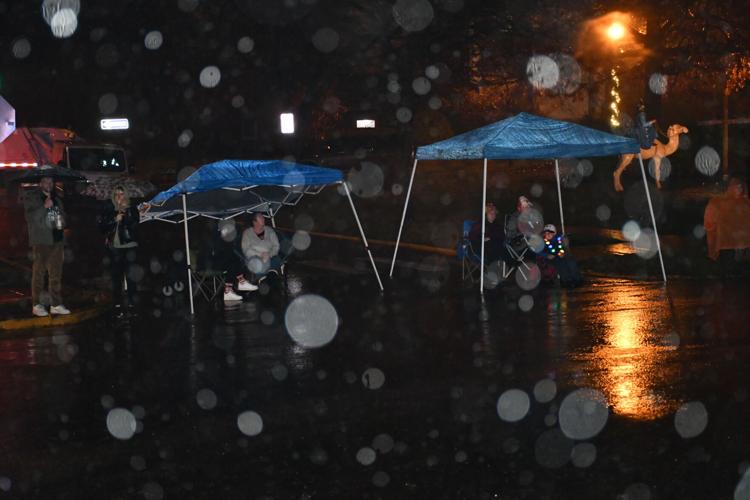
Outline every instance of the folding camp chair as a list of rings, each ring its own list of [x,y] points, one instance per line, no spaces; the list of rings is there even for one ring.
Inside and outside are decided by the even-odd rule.
[[[505,214],[504,229],[506,233],[505,251],[505,255],[502,261],[502,269],[503,279],[507,279],[515,269],[526,279],[528,278],[522,269],[531,270],[525,261],[525,257],[529,249],[528,242],[523,234],[519,234],[511,240],[507,240],[508,220],[509,215]]]
[[[193,296],[202,295],[207,302],[211,303],[224,291],[225,283],[225,272],[216,270],[193,270],[192,274],[194,287],[193,290]]]
[[[213,262],[207,253],[200,253],[202,254],[190,256],[192,261],[198,263],[198,268],[192,270],[193,293],[193,297],[202,296],[207,302],[211,303],[223,292],[224,288],[226,272],[223,270],[215,269]]]
[[[470,240],[470,231],[475,222],[471,220],[464,220],[462,234],[457,246],[457,258],[461,260],[462,266],[462,281],[468,276],[472,283],[475,281],[474,274],[479,271],[481,258],[474,250]]]

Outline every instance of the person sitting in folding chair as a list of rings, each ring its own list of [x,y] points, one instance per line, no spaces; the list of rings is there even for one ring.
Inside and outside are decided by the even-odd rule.
[[[505,226],[505,237],[511,247],[519,254],[528,250],[528,245],[524,235],[520,228],[520,217],[523,212],[533,207],[533,205],[526,196],[519,196],[516,207],[516,211],[506,217]]]
[[[566,252],[564,241],[564,236],[556,234],[556,227],[552,224],[546,224],[543,230],[544,247],[537,257],[537,263],[543,275],[554,281],[555,276],[559,276],[561,286],[565,288],[572,288],[581,285],[583,281],[577,264],[576,260]]]
[[[505,258],[505,232],[503,226],[497,219],[497,210],[493,202],[488,202],[485,206],[485,235],[484,240],[485,264],[488,265],[492,263]],[[481,251],[480,243],[482,238],[482,222],[475,222],[471,228],[469,236],[473,251],[478,255]]]
[[[264,214],[254,211],[251,218],[252,225],[243,232],[241,243],[242,254],[246,260],[246,265],[260,283],[269,273],[281,274],[283,262],[279,253],[281,246],[277,235],[273,228],[266,226]]]
[[[249,282],[244,275],[244,263],[233,251],[234,240],[236,239],[236,230],[233,221],[223,221],[218,223],[212,231],[211,243],[207,258],[210,262],[209,267],[223,272],[224,290],[223,298],[225,302],[242,301],[242,296],[235,292],[234,282],[236,281],[236,291],[245,292],[258,290],[257,286]]]

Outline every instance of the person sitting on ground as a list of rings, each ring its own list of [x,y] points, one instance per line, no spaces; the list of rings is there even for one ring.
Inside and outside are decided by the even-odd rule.
[[[234,250],[236,235],[236,228],[233,221],[221,221],[212,228],[210,246],[208,254],[209,265],[211,269],[222,270],[225,274],[225,281],[223,298],[225,302],[241,301],[243,297],[235,292],[250,292],[258,290],[258,287],[246,279],[244,275],[245,266],[242,260]]]
[[[544,277],[551,277],[553,281],[555,276],[559,276],[561,286],[566,287],[573,287],[580,286],[583,282],[576,260],[566,252],[563,235],[557,235],[556,228],[553,224],[548,224],[544,226],[542,235],[544,240],[544,247],[537,257],[537,263]]]
[[[62,277],[64,257],[64,237],[65,215],[64,208],[61,198],[56,194],[54,178],[50,177],[44,177],[40,179],[38,188],[27,192],[24,201],[26,219],[28,227],[29,242],[31,246],[33,259],[31,288],[33,305],[32,312],[33,316],[64,315],[70,314],[70,310],[62,304]],[[44,290],[45,275],[48,275],[49,281],[50,308],[49,313],[41,301],[41,295]]]
[[[256,277],[262,279],[270,272],[278,273],[282,263],[279,253],[280,249],[280,244],[279,239],[275,231],[270,227],[266,226],[264,215],[258,211],[252,214],[251,220],[252,226],[243,231],[241,243],[242,252],[246,260],[246,266]]]
[[[505,233],[501,223],[497,221],[497,210],[493,202],[488,202],[485,206],[485,221],[484,254],[485,263],[488,264],[502,259],[505,248]],[[482,239],[482,222],[475,222],[470,229],[469,238],[475,253],[479,256],[481,251],[480,243]]]

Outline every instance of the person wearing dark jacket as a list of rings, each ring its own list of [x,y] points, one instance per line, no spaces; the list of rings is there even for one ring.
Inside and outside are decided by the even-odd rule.
[[[580,286],[583,282],[576,260],[566,252],[564,235],[557,235],[556,228],[553,224],[546,224],[543,229],[544,247],[537,257],[537,263],[542,272],[542,276],[550,276],[553,281],[555,276],[559,276],[561,286],[565,288],[571,288]]]
[[[132,276],[131,268],[136,260],[136,250],[138,246],[138,227],[140,216],[137,208],[132,205],[122,186],[116,186],[112,193],[111,203],[107,203],[100,220],[100,227],[105,235],[105,244],[109,253],[112,284],[112,294],[114,306],[117,313],[121,313],[123,293],[123,280],[127,287],[128,307],[132,309],[135,303],[136,284]]]
[[[485,262],[489,264],[505,257],[504,250],[505,237],[503,225],[497,221],[497,210],[494,204],[490,202],[486,204],[485,211],[486,220],[485,225],[484,247],[485,251]],[[482,226],[481,222],[475,222],[470,229],[469,237],[473,250],[479,256],[481,251],[482,230]]]
[[[29,191],[24,198],[25,213],[28,227],[29,243],[32,248],[33,261],[32,276],[32,314],[36,316],[61,315],[66,315],[71,313],[62,303],[62,275],[64,256],[64,235],[65,215],[62,199],[55,193],[54,180],[50,177],[43,177],[39,183],[39,188]],[[49,278],[50,308],[49,313],[41,301],[41,294],[44,289],[45,273]]]

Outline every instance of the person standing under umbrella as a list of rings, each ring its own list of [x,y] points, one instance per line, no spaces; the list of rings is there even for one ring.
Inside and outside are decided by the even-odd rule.
[[[134,308],[135,302],[136,282],[132,279],[131,266],[136,262],[136,250],[138,246],[138,237],[137,233],[140,216],[137,208],[131,205],[130,200],[122,186],[118,185],[112,190],[111,203],[107,203],[104,211],[100,218],[100,227],[105,235],[105,244],[109,253],[112,284],[112,293],[115,310],[118,315],[122,314],[123,282],[125,281],[127,287],[128,309]]]
[[[64,238],[65,214],[62,201],[55,191],[54,179],[50,177],[42,177],[39,181],[38,188],[28,192],[24,200],[25,212],[28,228],[29,242],[31,246],[33,259],[32,274],[32,314],[41,317],[52,315],[66,315],[71,313],[62,303],[62,275],[64,256]],[[41,296],[44,289],[45,273],[49,279],[50,308],[49,313],[42,303]]]

